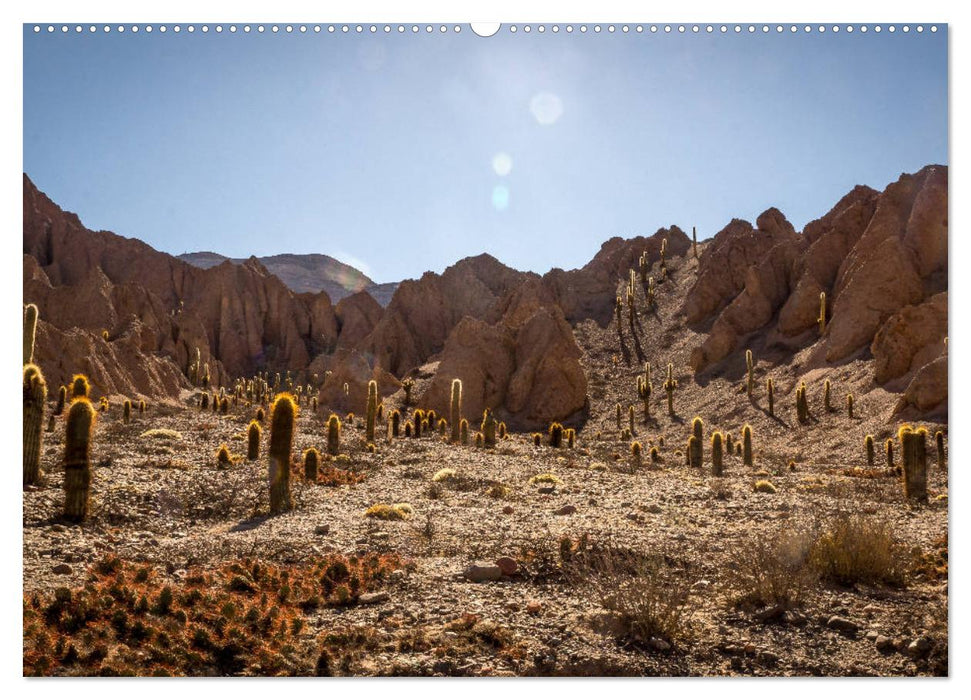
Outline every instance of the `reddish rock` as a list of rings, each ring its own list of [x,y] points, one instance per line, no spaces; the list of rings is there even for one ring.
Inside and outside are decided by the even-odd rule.
[[[944,339],[947,334],[947,292],[942,292],[917,305],[907,306],[888,318],[877,332],[870,347],[874,358],[874,372],[877,383],[882,384],[920,368],[940,355],[944,348]]]
[[[895,414],[904,414],[916,410],[917,414],[924,417],[933,416],[939,416],[946,420],[948,411],[947,407],[948,391],[948,354],[944,354],[917,370],[896,407]]]
[[[384,309],[367,292],[361,291],[344,298],[338,302],[335,308],[335,312],[338,329],[335,333],[338,347],[347,348],[353,348],[366,338],[376,327],[384,313]]]
[[[331,357],[327,358],[326,369],[323,373],[323,383],[319,391],[318,400],[322,411],[335,411],[345,415],[349,411],[363,416],[367,406],[368,383],[373,379],[377,381],[379,397],[383,398],[396,392],[401,386],[399,381],[392,375],[377,365],[372,365],[366,356],[356,351],[339,350]],[[311,370],[318,370],[322,367],[316,362],[311,366]],[[346,382],[348,390],[346,394],[343,389]]]

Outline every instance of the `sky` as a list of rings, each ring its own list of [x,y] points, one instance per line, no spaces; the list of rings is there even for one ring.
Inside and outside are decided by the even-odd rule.
[[[283,253],[326,253],[357,267],[379,283],[412,278],[485,251],[521,271],[581,267],[613,236],[649,235],[662,226],[697,227],[699,239],[711,237],[735,217],[752,221],[769,206],[777,206],[798,229],[826,212],[857,183],[881,189],[905,172],[948,161],[947,32],[799,32],[655,33],[559,32],[503,28],[491,38],[478,37],[464,25],[461,32],[382,32],[292,32],[207,32],[130,32],[36,32],[24,25],[24,172],[61,207],[78,214],[86,226],[138,238],[170,254],[210,249],[235,258]]]

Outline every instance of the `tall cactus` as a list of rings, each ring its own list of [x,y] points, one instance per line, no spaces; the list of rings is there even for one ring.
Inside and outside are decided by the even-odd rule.
[[[96,414],[89,400],[83,396],[74,400],[69,408],[66,424],[66,431],[64,461],[64,487],[65,493],[64,518],[76,522],[81,522],[87,517],[90,486],[92,477],[90,458],[91,436]]]
[[[696,227],[692,225],[693,254],[693,257],[698,258],[697,241]]]
[[[401,415],[399,410],[396,409],[392,411],[389,419],[391,431],[391,438],[398,438],[400,434],[400,421]]]
[[[375,437],[375,429],[377,417],[378,397],[378,388],[376,380],[371,379],[368,384],[368,394],[366,410],[366,441],[373,444]]]
[[[637,382],[637,388],[638,394],[643,403],[644,416],[646,421],[650,419],[650,398],[652,393],[651,374],[651,368],[650,363],[645,363],[645,372],[644,376],[639,376]]]
[[[491,409],[485,408],[483,415],[483,420],[480,429],[482,433],[485,447],[496,447],[496,437],[497,423],[492,414]]]
[[[901,450],[903,462],[904,484],[905,497],[909,500],[927,501],[927,481],[926,448],[925,439],[928,431],[924,428],[913,430],[909,425],[904,425],[899,429],[898,438],[901,444]]]
[[[327,428],[327,453],[333,456],[339,454],[340,450],[341,424],[339,417],[332,413],[328,419]]]
[[[262,430],[258,421],[252,420],[249,425],[248,430],[247,459],[251,461],[257,460],[259,456],[260,444]]]
[[[820,302],[820,310],[818,320],[820,336],[824,334],[826,326],[826,293],[821,291],[819,296]]]
[[[23,369],[23,485],[36,484],[40,481],[40,462],[43,438],[43,420],[47,394],[46,383],[40,368],[33,364],[26,364]]]
[[[809,419],[809,411],[806,386],[804,382],[797,388],[796,396],[797,418],[800,423],[806,423]]]
[[[452,380],[451,389],[449,423],[451,430],[451,434],[450,439],[452,443],[457,443],[461,441],[460,429],[460,425],[462,409],[462,383],[461,379],[456,378]]]
[[[831,383],[828,378],[824,383],[824,409],[827,413],[832,411],[831,398]]]
[[[854,418],[854,414],[853,412],[854,406],[854,402],[853,393],[848,393],[846,399],[847,414],[850,419]]]
[[[635,433],[635,410],[633,405],[630,405],[628,409],[628,419],[629,429],[632,435],[636,434]]]
[[[945,469],[945,459],[944,436],[942,431],[939,430],[935,432],[935,443],[937,458],[938,469],[942,471]]]
[[[723,470],[723,438],[721,432],[715,431],[712,436],[711,441],[712,466],[711,475],[717,477],[722,476]]]
[[[616,426],[619,431],[622,427],[622,408],[620,403],[618,402],[615,408],[615,414]]]
[[[875,459],[875,450],[874,439],[872,435],[866,435],[864,440],[865,446],[865,451],[868,465],[873,467]]]
[[[278,514],[290,510],[292,506],[290,487],[290,464],[296,418],[298,409],[291,395],[286,392],[278,395],[272,406],[270,420],[269,470],[268,471],[270,498],[270,514]]]
[[[887,468],[891,470],[894,466],[894,449],[893,442],[892,438],[887,438],[885,445]]]
[[[33,358],[38,312],[37,306],[31,303],[27,305],[24,310],[23,341],[23,364],[28,365],[33,362]]]
[[[125,399],[123,406],[123,423],[130,423],[132,406],[130,399]]]
[[[703,455],[703,439],[704,427],[703,422],[699,415],[692,420],[692,435],[696,438],[697,444],[697,465],[693,464],[693,466],[701,467],[704,458]]]
[[[675,416],[673,405],[673,394],[679,383],[673,377],[673,365],[668,362],[667,369],[667,378],[663,385],[664,390],[666,391],[667,397],[668,412],[670,416]]]
[[[774,416],[774,391],[773,380],[769,377],[766,381],[766,389],[768,401],[768,412],[770,416]]]
[[[747,393],[749,398],[752,398],[754,387],[754,361],[752,351],[747,348],[746,353],[747,379]]]
[[[753,466],[752,430],[750,426],[746,424],[743,429],[743,443],[742,448],[743,462],[744,466],[749,467]]]

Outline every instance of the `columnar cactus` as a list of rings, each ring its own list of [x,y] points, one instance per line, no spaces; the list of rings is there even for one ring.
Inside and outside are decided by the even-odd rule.
[[[413,437],[417,438],[421,438],[425,417],[424,411],[420,409],[416,409],[414,413],[414,428]]]
[[[40,464],[43,436],[43,420],[47,394],[46,383],[40,368],[33,364],[28,364],[23,367],[23,485],[36,484],[40,481]]]
[[[373,442],[375,438],[375,428],[377,419],[378,399],[378,388],[376,380],[371,379],[368,384],[368,394],[366,410],[366,424],[365,435],[367,443]]]
[[[807,391],[805,383],[803,381],[797,389],[796,396],[797,418],[800,423],[806,423],[809,419],[809,409],[807,395]]]
[[[903,462],[904,484],[905,497],[909,500],[927,501],[926,439],[927,431],[924,427],[914,431],[909,425],[904,425],[899,429],[898,438],[901,444],[901,450]]]
[[[712,463],[712,476],[718,477],[722,476],[723,470],[723,438],[721,432],[715,431],[712,436],[711,441]]]
[[[38,316],[38,311],[37,306],[31,303],[26,305],[24,312],[23,339],[23,365],[27,365],[32,364]]]
[[[752,432],[752,428],[746,424],[743,429],[743,436],[742,453],[744,466],[749,467],[753,466]]]
[[[382,422],[384,417],[384,406],[383,401],[378,404],[376,416],[376,419],[378,422]],[[315,403],[315,409],[316,407],[316,400]]]
[[[491,410],[487,408],[484,410],[482,423],[480,429],[483,435],[485,447],[496,447],[496,435],[497,423],[492,415]]]
[[[633,469],[638,470],[642,467],[642,446],[639,441],[632,442],[630,447],[631,455],[631,460]]]
[[[754,361],[752,351],[747,348],[746,353],[747,379],[747,393],[750,399],[752,397],[754,389]]]
[[[768,412],[770,416],[774,416],[774,399],[773,382],[771,378],[766,379],[766,387],[768,402]]]
[[[86,376],[82,374],[78,374],[73,376],[71,384],[72,390],[72,399],[77,398],[86,398],[89,396],[90,388],[89,382]]]
[[[887,468],[892,470],[894,466],[894,451],[893,442],[892,438],[887,438],[885,445]]]
[[[69,408],[66,423],[64,463],[64,484],[65,494],[64,517],[69,520],[81,523],[87,516],[90,486],[92,477],[90,458],[91,434],[95,419],[95,412],[89,400],[85,396],[74,400]]]
[[[130,423],[131,417],[131,413],[132,407],[130,399],[125,399],[123,406],[123,423]]]
[[[442,418],[438,422],[438,426],[437,426],[439,434],[444,438],[448,435],[449,431],[448,426],[446,419]],[[500,427],[500,437],[504,437],[504,428],[505,424],[501,422]]]
[[[290,394],[281,392],[275,400],[271,411],[270,422],[269,469],[270,513],[277,514],[290,510],[292,506],[290,487],[290,463],[297,412],[297,406]]]
[[[826,379],[824,383],[824,408],[826,412],[832,412],[831,397],[831,385],[830,380]]]
[[[848,393],[846,399],[847,414],[850,419],[854,418],[853,410],[854,404],[853,393]]]
[[[409,438],[413,437],[413,426],[411,421],[407,421],[404,426],[404,437]]]
[[[562,446],[563,428],[561,424],[557,422],[553,422],[550,426],[548,433],[549,439],[549,444],[551,447],[558,448]]]
[[[200,410],[207,410],[209,406],[209,393],[203,393],[200,400]]]
[[[146,407],[146,402],[143,400],[139,400],[138,407],[139,414],[142,415],[145,413],[147,406]]]
[[[633,405],[630,405],[628,409],[628,423],[631,434],[635,434],[635,410]]]
[[[872,435],[865,435],[865,451],[868,465],[873,467],[875,459],[875,452],[874,439]]]
[[[467,419],[463,418],[460,421],[460,441],[462,445],[469,445],[469,425]]]
[[[703,422],[699,415],[692,420],[692,436],[696,438],[697,446],[697,466],[700,467],[703,462],[703,437],[704,429]]]
[[[57,403],[55,408],[54,415],[58,416],[62,414],[64,410],[67,400],[67,391],[66,386],[62,385],[59,387]]]
[[[391,436],[394,438],[398,438],[400,435],[400,413],[398,410],[394,410],[391,414],[390,418],[391,432]]]
[[[305,480],[312,483],[317,481],[320,455],[316,448],[310,447],[305,451],[303,460],[304,464],[304,476]]]
[[[576,429],[570,428],[565,430],[565,436],[567,441],[567,445],[569,449],[574,449],[575,445],[576,433]]]
[[[819,296],[820,302],[820,312],[817,320],[819,325],[819,330],[820,336],[824,334],[826,326],[826,293],[821,291]]]
[[[618,333],[622,335],[622,312],[623,306],[622,297],[618,294],[615,300],[615,316],[617,325]]]
[[[460,425],[462,409],[462,381],[456,377],[452,382],[451,389],[449,421],[451,428],[451,442],[455,443],[459,442],[461,438],[460,431]]]
[[[724,437],[726,455],[730,457],[733,453],[733,439],[731,433],[726,433]]]
[[[650,418],[650,398],[652,393],[651,374],[650,363],[645,363],[645,376],[639,376],[637,382],[637,388],[638,394],[643,403],[645,421]]]
[[[533,433],[532,437],[533,439],[533,443],[535,447],[540,447],[541,445],[542,439],[542,435],[539,433]]]
[[[329,417],[327,425],[327,453],[333,456],[338,455],[340,451],[341,429],[341,422],[337,415],[332,413]]]
[[[935,432],[935,442],[938,468],[943,471],[945,468],[945,458],[944,439],[943,432],[939,430]]]
[[[687,460],[689,465],[693,468],[700,469],[703,463],[702,444],[696,435],[692,435],[689,439],[687,445]]]
[[[402,382],[402,386],[405,392],[405,400],[404,402],[406,406],[411,405],[412,399],[412,392],[415,383],[413,379],[407,378]]]
[[[673,377],[673,365],[668,362],[667,369],[667,378],[663,385],[663,387],[667,394],[667,398],[668,412],[670,416],[675,416],[673,405],[673,394],[679,383]]]
[[[260,443],[262,434],[262,430],[258,421],[252,420],[248,427],[247,459],[251,461],[257,460],[259,457]]]
[[[697,243],[696,228],[694,225],[692,228],[693,250],[693,256],[698,259]]]

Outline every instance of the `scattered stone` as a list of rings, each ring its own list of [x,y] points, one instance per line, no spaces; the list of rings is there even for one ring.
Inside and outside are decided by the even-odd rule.
[[[518,562],[514,559],[510,557],[501,557],[494,562],[502,571],[503,575],[512,576],[518,572],[519,568]]]
[[[657,514],[661,513],[663,509],[659,505],[655,504],[651,504],[645,508],[646,512],[653,514]]]
[[[915,659],[924,657],[931,649],[933,645],[932,641],[927,635],[922,635],[911,642],[907,647],[907,655]]]
[[[894,642],[890,637],[883,635],[879,635],[875,640],[875,645],[878,651],[884,653],[888,653],[894,650]]]
[[[53,567],[52,571],[56,574],[71,574],[73,570],[71,566],[65,563],[61,563]]]
[[[526,612],[531,615],[537,615],[541,612],[542,608],[542,602],[535,600],[531,600],[527,602],[526,608]]]
[[[542,486],[538,488],[538,493],[546,495],[555,493],[556,487],[554,486]]]
[[[648,646],[652,649],[656,651],[663,652],[669,651],[671,647],[670,643],[662,639],[656,637],[652,637],[648,642]]]
[[[778,663],[781,659],[779,655],[773,652],[766,650],[762,650],[764,651],[759,652],[758,657],[761,662],[767,665],[774,665]]]
[[[322,524],[315,527],[314,532],[317,535],[326,535],[330,533],[330,524]]]
[[[474,563],[467,568],[463,574],[465,578],[475,583],[490,581],[496,581],[501,579],[503,573],[501,568],[497,565],[488,563]]]
[[[408,573],[403,569],[398,569],[391,572],[389,579],[392,583],[399,583],[405,579]]]
[[[62,524],[58,523],[51,526],[52,532],[61,533],[65,532],[67,528]]]
[[[390,596],[387,591],[376,591],[378,592],[365,593],[359,596],[358,603],[364,605],[368,605],[380,603],[389,600]]]
[[[514,508],[510,505],[506,505],[502,510],[503,514],[509,515],[514,513]]]
[[[826,626],[848,636],[854,636],[859,630],[859,625],[849,619],[837,616],[830,616],[826,622]]]
[[[573,514],[577,512],[576,506],[570,505],[565,505],[555,511],[555,514],[560,516]]]

